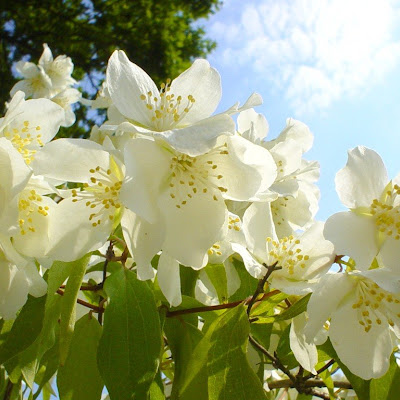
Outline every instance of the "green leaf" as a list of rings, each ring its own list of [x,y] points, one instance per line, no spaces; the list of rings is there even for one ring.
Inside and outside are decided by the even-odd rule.
[[[228,291],[227,278],[224,264],[208,264],[204,270],[209,278],[217,293],[218,297],[220,303],[226,303],[228,299]]]
[[[370,380],[366,381],[351,373],[347,367],[341,362],[336,353],[331,343],[329,338],[323,345],[317,347],[327,354],[331,358],[335,360],[344,374],[347,378],[351,384],[354,390],[360,399],[365,400],[370,400]]]
[[[306,310],[308,302],[312,294],[310,293],[303,297],[280,314],[264,317],[256,317],[259,319],[254,323],[270,323],[292,319]]]
[[[164,386],[161,378],[161,374],[159,371],[156,376],[156,378],[152,383],[150,387],[149,394],[149,400],[163,400],[165,399],[164,390]]]
[[[251,368],[246,357],[249,329],[250,329],[245,307],[240,305],[223,314],[214,321],[203,338],[194,350],[180,389],[179,400],[200,400],[207,399],[211,400],[224,399],[247,400],[265,400],[264,390],[255,373]]]
[[[55,374],[59,366],[59,344],[57,340],[55,345],[45,353],[41,360],[39,369],[35,377],[35,382],[38,386],[33,399],[37,399],[41,392],[44,387]]]
[[[200,271],[192,269],[192,268],[180,265],[180,273],[181,287],[181,291],[182,295],[191,296],[191,297],[195,297],[195,287]]]
[[[280,338],[276,352],[281,362],[285,365],[290,369],[294,368],[299,365],[296,359],[290,346],[290,323],[283,331],[280,336]]]
[[[398,400],[400,391],[400,369],[397,364],[395,357],[392,354],[390,361],[390,365],[387,373],[378,379],[372,379],[370,382],[370,400]]]
[[[241,282],[240,288],[229,298],[229,302],[233,302],[245,299],[254,293],[257,287],[259,281],[250,275],[247,271],[242,261],[235,258],[233,258],[232,261],[233,266],[238,274]]]
[[[101,396],[102,390],[104,385],[97,367],[96,357],[99,342],[102,330],[97,320],[89,313],[81,318],[76,324],[71,343],[70,349],[64,365],[59,368],[57,379],[57,384],[60,396],[60,400],[99,400]]]
[[[172,400],[178,398],[178,391],[182,378],[186,371],[192,354],[194,349],[201,339],[202,339],[203,335],[199,329],[182,319],[172,318],[168,318],[165,323],[164,329],[165,331],[175,365],[174,379],[171,396]]]
[[[274,295],[264,300],[258,304],[253,306],[251,312],[251,317],[262,316],[268,315],[267,316],[273,315],[274,311],[274,308],[280,303],[288,297],[288,295],[282,292]]]
[[[208,373],[208,390],[210,400],[226,399],[247,400],[252,400],[265,399],[264,391],[262,385],[249,364],[246,356],[247,350],[248,338],[250,327],[245,307],[241,305],[228,311],[217,320],[218,324],[211,337],[207,363]]]
[[[44,311],[46,299],[45,296],[38,298],[29,296],[27,301],[20,312],[4,342],[0,346],[0,364],[3,364],[30,346],[35,340],[40,333],[42,328]]]
[[[62,297],[60,315],[60,364],[63,365],[66,359],[74,330],[76,315],[76,303],[83,278],[91,255],[89,253],[79,260],[73,262],[73,264],[70,268],[70,274]]]
[[[153,293],[146,282],[139,281],[133,272],[122,268],[106,279],[105,288],[110,300],[104,315],[104,322],[103,333],[100,341],[98,353],[98,361],[99,369],[112,399],[117,400],[139,399],[145,399],[157,371],[162,342],[159,316]]]
[[[40,361],[43,356],[50,348],[54,346],[56,339],[56,333],[59,327],[58,321],[60,316],[61,297],[57,292],[60,286],[68,277],[74,262],[54,262],[48,273],[48,278],[47,280],[48,286],[42,330],[34,342],[24,351],[18,356],[19,364],[21,367],[24,378],[27,384],[32,388],[35,376],[40,366]]]

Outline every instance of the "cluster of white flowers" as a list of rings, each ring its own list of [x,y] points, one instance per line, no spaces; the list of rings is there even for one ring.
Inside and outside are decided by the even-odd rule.
[[[211,263],[225,265],[229,296],[239,288],[240,280],[232,262],[234,257],[242,259],[249,274],[260,280],[266,273],[266,266],[278,265],[281,269],[274,271],[269,280],[271,287],[294,297],[312,293],[307,312],[294,319],[290,336],[293,350],[300,363],[313,373],[317,359],[316,345],[327,332],[338,355],[351,371],[365,379],[383,375],[388,368],[389,358],[400,336],[400,178],[389,181],[382,161],[374,151],[361,147],[351,150],[347,166],[337,174],[336,184],[339,196],[350,211],[333,215],[325,224],[314,220],[318,207],[319,191],[315,183],[319,176],[319,165],[302,157],[312,147],[313,136],[305,124],[289,118],[283,131],[274,140],[267,140],[268,122],[252,108],[261,103],[261,97],[254,93],[241,108],[237,103],[225,112],[212,116],[221,98],[220,75],[206,60],[196,60],[190,68],[175,79],[162,84],[160,90],[143,70],[129,60],[123,51],[115,51],[108,63],[106,79],[99,98],[92,105],[108,107],[108,120],[100,127],[93,127],[91,140],[63,139],[52,141],[60,126],[72,124],[71,98],[79,98],[71,87],[72,60],[62,55],[54,59],[46,44],[39,65],[21,61],[16,68],[25,78],[14,86],[6,115],[0,121],[1,209],[0,317],[13,318],[29,294],[41,297],[47,287],[42,277],[43,268],[49,268],[55,260],[72,261],[101,248],[119,225],[141,281],[155,278],[169,305],[176,306],[182,303],[179,264],[199,270]],[[215,301],[215,289],[205,273],[200,272],[196,290],[198,299],[208,303]],[[336,255],[346,268],[337,273],[329,272]],[[157,270],[152,267],[151,260],[160,254]],[[34,99],[25,100],[23,91]]]
[[[71,87],[77,82],[72,78],[73,66],[71,58],[64,55],[58,56],[54,59],[51,51],[47,44],[43,44],[44,50],[37,65],[32,62],[20,61],[16,63],[15,70],[24,78],[15,84],[10,93],[12,97],[19,91],[24,92],[26,96],[34,99],[43,98],[49,99],[61,106],[65,112],[64,120],[62,121],[61,126],[68,127],[72,125],[76,120],[75,115],[72,109],[72,104],[80,100],[81,96],[79,90]]]

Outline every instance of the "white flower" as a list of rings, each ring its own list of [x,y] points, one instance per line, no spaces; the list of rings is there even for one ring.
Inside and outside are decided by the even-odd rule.
[[[0,318],[9,319],[15,318],[17,312],[26,302],[28,294],[38,297],[43,296],[46,292],[46,283],[38,272],[35,264],[21,257],[13,248],[10,240],[3,235],[0,235]]]
[[[12,99],[4,118],[0,118],[0,136],[8,139],[24,158],[28,165],[34,158],[36,153],[43,145],[51,140],[57,133],[65,115],[63,109],[52,101],[45,99],[35,99],[24,101],[24,92],[17,92]]]
[[[82,187],[70,190],[70,195],[60,202],[55,211],[54,223],[50,228],[50,234],[52,245],[47,255],[49,258],[65,261],[71,261],[79,258],[88,252],[97,249],[103,245],[112,231],[118,225],[122,215],[123,209],[119,199],[119,194],[124,176],[124,167],[117,157],[111,154],[98,144],[87,140],[79,139],[60,139],[47,144],[38,154],[32,165],[35,173],[57,180],[61,183],[66,181],[80,183]]]
[[[269,191],[275,194],[275,198],[271,198],[271,193],[266,195],[264,201],[271,202],[272,217],[278,237],[289,236],[293,231],[307,227],[312,221],[318,209],[319,189],[314,183],[319,177],[319,166],[317,162],[310,162],[303,159],[302,155],[312,147],[313,137],[307,126],[301,122],[290,118],[287,120],[285,129],[281,132],[277,138],[271,141],[265,141],[265,137],[268,131],[268,124],[264,116],[256,113],[252,108],[240,113],[238,117],[238,129],[242,136],[269,150],[277,166],[277,176]],[[258,208],[261,212],[263,207],[252,204],[252,215]],[[260,214],[255,218],[265,218]]]
[[[215,145],[217,138],[221,135],[234,134],[234,123],[228,115],[224,114],[209,117],[216,108],[221,98],[221,85],[219,73],[210,66],[206,60],[196,60],[191,67],[171,82],[162,85],[160,92],[148,75],[138,66],[130,62],[123,51],[115,51],[108,62],[106,85],[110,98],[118,110],[127,120],[118,129],[137,134],[143,134],[164,139],[178,151],[194,156],[207,152]]]
[[[178,152],[162,142],[141,138],[133,139],[127,143],[125,150],[125,158],[127,173],[127,178],[121,189],[121,199],[128,208],[151,224],[155,224],[165,230],[165,236],[161,249],[174,259],[185,265],[195,268],[200,268],[207,264],[207,250],[215,243],[223,238],[227,229],[227,210],[224,200],[229,199],[248,201],[267,189],[275,177],[275,166],[268,152],[240,137],[220,136],[215,147],[207,153],[194,157]]]
[[[348,207],[351,211],[336,213],[327,220],[324,233],[326,237],[334,243],[336,253],[350,256],[355,261],[357,270],[365,270],[369,268],[373,260],[379,254],[379,258],[386,267],[399,271],[400,245],[400,175],[389,182],[385,166],[379,155],[371,149],[360,146],[348,151],[348,160],[346,166],[338,172],[335,179],[337,192],[343,204]]]
[[[27,97],[38,98],[51,98],[66,88],[71,86],[76,82],[71,76],[73,69],[73,65],[71,59],[63,55],[53,59],[52,53],[47,44],[43,44],[44,50],[37,65],[31,62],[19,61],[16,65],[16,70],[21,74],[24,79],[16,83],[10,91],[11,96],[14,96],[17,91],[23,91]]]
[[[242,257],[248,272],[253,276],[259,279],[267,272],[263,265],[270,266],[275,264],[283,269],[273,271],[270,280],[271,286],[280,290],[288,294],[294,294],[301,295],[312,291],[314,282],[316,278],[327,271],[332,263],[334,257],[333,252],[333,245],[329,241],[325,240],[322,234],[323,227],[323,223],[314,223],[310,228],[300,235],[292,235],[278,239],[273,229],[273,225],[269,225],[271,230],[263,244],[260,238],[253,242],[258,246],[250,249],[251,255],[246,249],[235,246],[234,248]],[[254,228],[252,235],[259,236]]]
[[[75,123],[76,117],[72,109],[72,104],[78,102],[81,98],[81,93],[76,89],[72,88],[68,88],[58,93],[58,94],[51,98],[52,101],[60,106],[64,109],[65,114],[65,118],[61,125],[61,126],[65,127],[69,127]]]
[[[393,332],[399,339],[400,335],[400,286],[397,275],[385,269],[380,268],[363,272],[356,271],[340,274],[328,274],[322,278],[316,287],[308,304],[309,320],[305,329],[305,334],[308,341],[312,341],[316,333],[329,317],[330,319],[329,337],[341,361],[355,374],[364,379],[378,378],[386,372],[389,366],[389,358],[395,346],[393,338]]]

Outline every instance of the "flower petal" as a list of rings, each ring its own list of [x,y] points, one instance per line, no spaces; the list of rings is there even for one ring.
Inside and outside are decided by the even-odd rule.
[[[156,141],[139,138],[131,140],[126,144],[124,156],[126,168],[126,178],[120,190],[120,198],[126,207],[146,220],[150,223],[154,223],[159,219],[157,200],[161,185],[166,179],[169,172],[170,156]]]
[[[164,191],[158,199],[158,204],[165,221],[166,233],[166,237],[163,246],[163,250],[176,259],[182,264],[197,269],[204,267],[208,261],[207,252],[210,247],[225,236],[227,228],[228,213],[223,199],[216,193],[216,201],[211,193],[207,193],[199,192],[194,196],[185,204],[177,204],[177,199],[172,199],[168,191]]]
[[[319,331],[330,316],[335,310],[346,295],[351,292],[354,287],[355,283],[347,274],[331,274],[327,273],[314,288],[314,290],[308,303],[307,310],[309,317],[307,324],[304,330],[305,337],[308,342],[312,342]]]
[[[90,173],[90,169],[96,168],[98,166],[105,170],[109,169],[110,162],[110,154],[104,150],[102,146],[92,141],[81,139],[65,139],[63,138],[49,143],[36,153],[35,158],[31,164],[35,174],[41,175],[62,181],[81,182],[88,182]]]
[[[162,226],[160,223],[154,224],[149,223],[128,209],[125,209],[124,214],[121,220],[121,224],[124,238],[129,250],[132,255],[137,266],[137,273],[138,279],[143,280],[152,279],[154,276],[154,270],[151,265],[151,261],[155,254],[161,249],[165,234]]]
[[[148,74],[139,67],[130,61],[124,52],[120,50],[116,50],[111,56],[108,63],[106,75],[106,83],[108,91],[113,103],[121,114],[128,118],[147,126],[152,126],[151,117],[152,115],[147,108],[145,102],[141,100],[141,95],[147,95],[150,91],[153,96],[159,97],[159,92],[155,84]]]
[[[384,189],[388,182],[387,172],[384,164],[380,156],[374,151],[363,146],[359,146],[348,151],[348,160],[346,166],[337,173],[335,178],[336,190],[340,199],[345,206],[351,209],[362,207],[369,207],[374,199],[379,199]]]
[[[178,306],[182,302],[181,291],[180,276],[179,265],[178,261],[163,251],[159,260],[158,266],[157,279],[161,290],[171,306]]]
[[[185,102],[188,96],[192,96],[195,101],[182,121],[183,124],[192,124],[200,120],[208,117],[214,112],[220,101],[222,93],[221,82],[220,76],[216,69],[212,68],[207,60],[201,59],[196,59],[190,68],[185,71],[172,81],[170,89],[170,93],[181,97]]]
[[[336,254],[349,256],[356,261],[357,269],[362,270],[368,270],[378,251],[375,234],[375,224],[374,219],[356,215],[354,212],[340,212],[331,216],[325,223],[324,236],[334,244]]]
[[[373,324],[369,332],[365,332],[364,327],[359,324],[359,319],[357,314],[358,310],[353,308],[352,304],[356,303],[357,299],[353,296],[354,301],[347,299],[345,303],[335,312],[332,315],[329,334],[332,344],[336,351],[341,361],[355,374],[365,380],[378,378],[386,372],[389,366],[389,359],[394,346],[392,342],[389,329],[387,324]]]

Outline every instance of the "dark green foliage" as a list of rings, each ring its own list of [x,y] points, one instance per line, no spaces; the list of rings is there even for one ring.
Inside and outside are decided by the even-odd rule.
[[[203,18],[216,11],[221,4],[221,0],[165,0],[161,1],[147,0],[18,0],[12,1],[0,0],[0,108],[9,98],[9,91],[16,81],[12,74],[11,69],[13,63],[29,56],[33,63],[37,62],[43,50],[42,44],[47,42],[54,56],[65,54],[72,58],[75,66],[73,77],[79,81],[87,74],[88,84],[84,86],[85,96],[96,94],[104,74],[108,59],[115,49],[124,50],[130,59],[141,67],[159,84],[169,77],[173,78],[190,66],[192,60],[197,57],[204,57],[215,47],[215,43],[207,38],[203,29],[195,23],[198,19]],[[75,126],[62,133],[68,136],[81,136],[83,131]],[[82,124],[88,121],[82,106],[77,112],[77,120]]]

